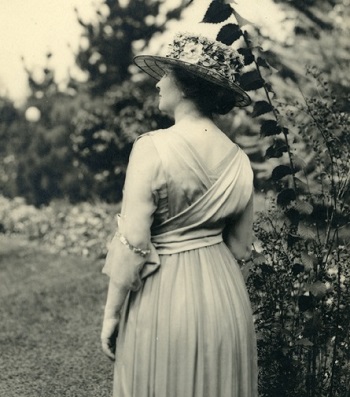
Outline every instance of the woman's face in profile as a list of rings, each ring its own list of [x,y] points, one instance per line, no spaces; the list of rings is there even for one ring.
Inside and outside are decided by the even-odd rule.
[[[156,85],[159,92],[159,109],[170,116],[173,116],[176,108],[180,102],[183,98],[182,92],[178,86],[174,77],[171,71],[167,71]]]

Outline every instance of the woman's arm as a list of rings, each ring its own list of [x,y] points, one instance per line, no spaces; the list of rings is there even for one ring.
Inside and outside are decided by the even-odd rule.
[[[121,309],[130,290],[137,290],[141,285],[140,271],[147,260],[147,251],[150,245],[150,228],[153,221],[153,214],[156,208],[152,187],[160,161],[155,148],[149,136],[144,136],[135,142],[130,158],[125,181],[122,206],[118,232],[112,240],[103,270],[110,278],[105,308],[103,325],[101,334],[102,348],[108,357],[114,359],[115,344],[118,328]]]
[[[250,258],[252,249],[253,229],[253,193],[245,209],[238,218],[236,218],[229,222],[225,228],[223,233],[224,241],[233,255],[237,260],[247,260]]]

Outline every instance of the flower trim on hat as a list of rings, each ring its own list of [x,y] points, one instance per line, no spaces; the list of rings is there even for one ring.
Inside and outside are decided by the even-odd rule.
[[[233,82],[236,82],[244,65],[244,57],[231,47],[219,42],[207,38],[203,36],[186,33],[178,33],[175,37],[173,43],[169,44],[170,50],[166,57],[180,60],[181,61],[207,68],[214,72],[218,73],[223,77]]]

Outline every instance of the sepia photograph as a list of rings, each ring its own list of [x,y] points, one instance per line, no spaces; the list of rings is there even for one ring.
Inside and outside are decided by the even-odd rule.
[[[350,397],[350,0],[0,0],[0,397]]]

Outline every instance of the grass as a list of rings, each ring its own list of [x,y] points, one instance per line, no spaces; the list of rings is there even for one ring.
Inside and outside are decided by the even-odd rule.
[[[60,396],[83,397],[95,396],[102,397],[111,396],[113,364],[102,353],[99,340],[102,312],[106,291],[107,281],[100,271],[102,263],[79,257],[54,255],[44,248],[25,241],[21,238],[0,236],[0,397],[49,397]]]

